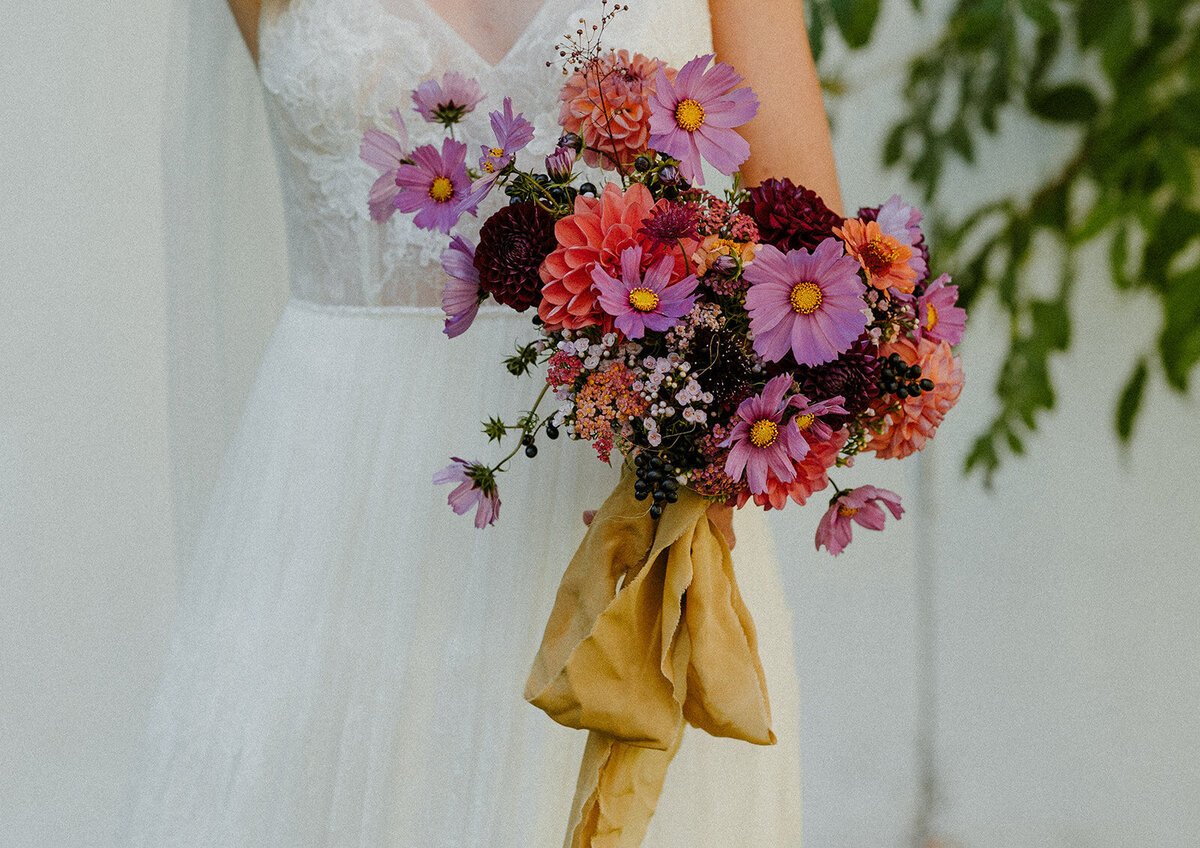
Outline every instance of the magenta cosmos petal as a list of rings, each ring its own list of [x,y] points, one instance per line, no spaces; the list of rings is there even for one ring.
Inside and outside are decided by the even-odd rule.
[[[769,361],[779,361],[790,350],[798,363],[813,366],[834,360],[860,336],[867,324],[863,299],[865,288],[858,273],[859,265],[852,257],[845,256],[839,239],[827,238],[811,253],[803,248],[783,254],[772,245],[762,245],[743,273],[749,286],[745,303],[750,317],[754,351]]]
[[[404,164],[399,168],[397,180],[402,190],[396,200],[398,211],[415,214],[414,223],[419,228],[439,231],[448,234],[464,212],[474,213],[479,201],[478,194],[474,193],[465,166],[466,145],[448,138],[443,140],[441,154],[431,145],[422,145],[411,152],[412,164]]]
[[[483,94],[478,82],[455,72],[447,72],[440,83],[435,80],[425,80],[412,93],[414,108],[427,122],[440,123],[448,127],[457,122],[483,100]]]
[[[657,72],[655,93],[651,96],[650,147],[680,160],[680,173],[696,186],[704,183],[702,160],[706,160],[722,173],[731,174],[749,156],[749,145],[733,129],[754,117],[758,109],[758,99],[749,88],[737,88],[744,80],[728,65],[719,62],[705,71],[714,54],[695,57],[680,69],[673,84],[661,66]]]
[[[622,273],[620,281],[609,275],[598,262],[592,270],[592,279],[599,292],[598,302],[603,310],[614,317],[614,325],[629,339],[641,339],[647,330],[661,332],[667,330],[692,309],[696,298],[694,291],[699,282],[694,273],[670,285],[669,280],[674,264],[673,256],[663,256],[643,273],[641,267],[643,252],[640,245],[624,248],[620,256]]]
[[[793,405],[794,398],[784,399],[792,384],[791,374],[781,374],[770,380],[759,395],[748,398],[740,404],[734,418],[734,426],[729,436],[721,445],[730,448],[724,471],[733,480],[740,481],[744,475],[752,494],[762,494],[766,489],[768,468],[780,482],[789,482],[795,478],[794,463],[803,460],[809,448],[794,419],[781,425],[783,415],[787,408]]]
[[[882,530],[885,522],[885,516],[880,504],[887,508],[898,521],[905,510],[901,507],[899,494],[871,486],[863,486],[852,490],[839,493],[821,519],[817,529],[815,543],[818,550],[824,545],[833,555],[839,554],[852,540],[852,521],[868,529]]]
[[[495,522],[499,517],[500,500],[494,482],[485,468],[478,463],[471,463],[457,457],[452,457],[452,464],[433,475],[433,484],[459,483],[446,500],[456,514],[462,515],[475,506],[477,507],[474,521],[476,528],[481,529]],[[485,471],[483,482],[475,478]]]
[[[372,219],[379,222],[387,221],[396,210],[396,199],[400,189],[397,179],[399,169],[408,153],[409,140],[406,128],[398,110],[392,110],[391,115],[397,132],[396,136],[374,128],[365,131],[360,147],[360,158],[381,173],[369,190],[368,203]]]
[[[451,339],[462,334],[473,322],[484,296],[481,291],[479,274],[474,265],[474,248],[460,236],[454,235],[450,245],[441,255],[441,264],[448,276],[442,295],[442,307],[447,317],[443,331]]]

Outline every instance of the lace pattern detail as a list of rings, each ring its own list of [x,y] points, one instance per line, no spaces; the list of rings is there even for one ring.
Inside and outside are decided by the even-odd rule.
[[[422,0],[292,0],[278,15],[265,14],[260,29],[261,73],[284,194],[293,295],[310,302],[352,306],[438,306],[444,277],[438,260],[448,241],[443,234],[416,229],[404,215],[382,226],[370,221],[366,198],[377,173],[358,157],[359,142],[367,127],[390,128],[389,110],[401,108],[413,145],[442,143],[442,127],[426,123],[413,111],[409,92],[423,81],[453,70],[478,78],[488,98],[456,128],[456,137],[468,144],[468,162],[477,157],[481,145],[492,141],[488,114],[506,95],[534,126],[536,139],[521,155],[526,163],[550,153],[559,134],[557,94],[563,79],[552,46],[582,18],[596,18],[599,4],[590,0],[548,0],[506,56],[495,66],[489,65]],[[711,48],[706,0],[672,0],[671,21],[653,24],[660,0],[650,0],[617,17],[607,41],[678,62]],[[465,218],[457,230],[474,239],[481,221],[504,200],[496,195],[480,208],[478,219]]]

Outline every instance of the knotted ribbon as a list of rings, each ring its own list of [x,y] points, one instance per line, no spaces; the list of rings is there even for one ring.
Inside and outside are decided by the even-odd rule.
[[[525,689],[525,698],[565,726],[590,731],[581,766],[564,848],[637,848],[654,812],[670,762],[681,743],[685,721],[714,735],[737,738],[757,744],[773,744],[768,696],[753,622],[739,592],[726,539],[707,517],[708,502],[691,490],[680,489],[678,503],[668,505],[660,521],[649,517],[648,502],[634,499],[632,473],[626,468],[618,485],[599,510],[565,572]]]

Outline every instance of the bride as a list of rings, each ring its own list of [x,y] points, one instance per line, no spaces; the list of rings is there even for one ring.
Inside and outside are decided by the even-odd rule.
[[[220,473],[192,562],[182,581],[177,621],[120,840],[126,846],[230,848],[524,848],[561,842],[584,739],[523,702],[520,694],[560,577],[583,531],[580,514],[603,501],[615,478],[580,445],[549,445],[501,481],[504,517],[484,532],[451,512],[430,480],[451,454],[471,449],[480,419],[521,409],[534,381],[509,378],[498,361],[528,329],[528,316],[485,307],[468,333],[451,341],[443,336],[438,258],[445,240],[397,218],[383,228],[370,220],[365,198],[376,173],[357,156],[364,129],[389,126],[389,109],[402,108],[415,146],[442,137],[409,110],[409,90],[450,70],[478,79],[493,106],[505,95],[533,122],[544,155],[558,136],[553,43],[601,13],[600,0],[512,0],[502,6],[483,0],[229,0],[235,20],[259,69],[283,189],[291,296],[277,323]],[[797,846],[800,839],[798,700],[790,621],[764,519],[755,509],[736,517],[738,582],[757,623],[778,743],[768,749],[690,731],[671,770],[645,845]],[[657,56],[675,65],[713,50],[745,76],[763,102],[758,117],[743,130],[755,153],[742,170],[751,185],[768,175],[792,177],[839,205],[827,127],[798,0],[631,0],[606,33],[606,44]],[[457,128],[471,150],[487,139],[486,108]]]

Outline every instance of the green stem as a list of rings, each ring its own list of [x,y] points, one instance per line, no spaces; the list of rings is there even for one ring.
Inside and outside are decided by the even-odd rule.
[[[495,473],[503,471],[503,467],[521,448],[522,444],[518,440],[518,445],[509,454],[499,461],[495,467],[491,468],[491,472]],[[549,383],[543,384],[543,386],[533,406],[527,413],[532,416],[536,412],[549,388]],[[548,419],[539,422],[537,426],[532,429],[532,431],[527,428],[522,428],[522,436],[540,429],[544,426]]]

